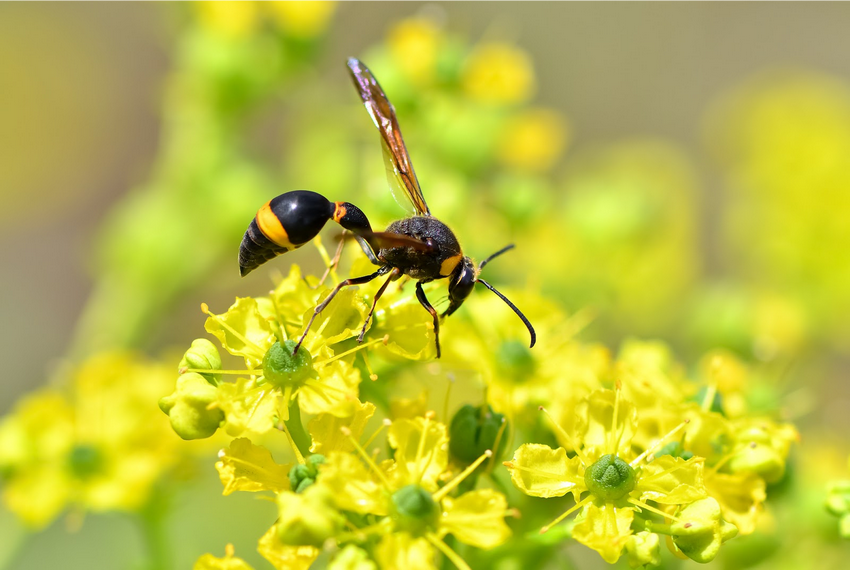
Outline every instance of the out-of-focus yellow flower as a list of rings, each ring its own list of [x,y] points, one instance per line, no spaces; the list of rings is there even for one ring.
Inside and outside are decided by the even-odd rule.
[[[533,96],[536,89],[536,82],[532,61],[526,52],[511,44],[496,42],[479,44],[469,56],[464,67],[461,80],[463,88],[468,96],[482,102],[497,104],[514,104],[523,103]]]
[[[93,357],[74,370],[66,392],[45,388],[22,400],[11,413],[0,422],[0,472],[4,477],[3,499],[7,506],[27,524],[36,527],[46,526],[68,506],[97,512],[114,510],[136,511],[145,505],[157,480],[181,459],[177,446],[179,440],[156,414],[155,401],[173,380],[172,369],[123,353],[111,353]]]
[[[279,27],[289,36],[301,39],[309,39],[321,34],[327,27],[336,10],[336,2],[303,0],[304,1],[283,1],[261,2],[262,7],[268,11]]]
[[[428,17],[413,17],[398,22],[391,28],[387,36],[387,45],[390,53],[397,63],[399,69],[411,83],[421,86],[431,85],[435,78],[437,61],[442,42],[444,38],[443,33],[438,24]]]
[[[536,108],[520,112],[510,118],[505,125],[498,148],[499,159],[508,166],[533,171],[544,171],[549,169],[561,155],[569,140],[569,126],[562,114],[550,109]]]
[[[207,28],[223,36],[231,38],[241,38],[251,35],[259,26],[260,20],[257,3],[252,1],[244,1],[226,0],[222,1],[203,0],[193,3],[200,21]]]
[[[193,570],[253,570],[253,568],[243,560],[235,555],[234,545],[228,544],[225,550],[225,556],[222,558],[217,558],[211,554],[204,554],[194,563]]]

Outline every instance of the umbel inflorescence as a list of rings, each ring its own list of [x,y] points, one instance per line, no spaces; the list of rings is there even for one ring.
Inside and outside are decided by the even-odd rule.
[[[242,363],[226,367],[215,344],[206,338],[194,341],[182,360],[176,390],[159,404],[183,439],[207,438],[220,431],[233,438],[215,463],[227,495],[235,491],[262,492],[275,498],[279,515],[259,542],[259,552],[277,568],[308,568],[321,555],[334,568],[439,568],[442,560],[463,569],[518,555],[522,546],[554,550],[574,539],[613,563],[625,555],[633,567],[660,563],[662,542],[673,553],[703,563],[715,558],[725,541],[756,530],[769,483],[782,477],[790,444],[798,437],[793,427],[749,412],[740,397],[747,389],[746,367],[724,352],[708,355],[694,378],[686,375],[663,344],[628,341],[614,359],[605,348],[574,339],[580,316],[567,316],[546,300],[526,291],[520,295],[525,305],[540,315],[539,346],[532,351],[510,335],[510,311],[476,299],[467,314],[452,317],[442,360],[436,365],[431,318],[420,308],[410,287],[390,287],[361,344],[356,339],[375,289],[369,286],[344,290],[314,322],[301,348],[293,354],[295,340],[338,278],[332,270],[327,285],[293,267],[268,296],[239,298],[227,311],[216,313],[204,305],[207,332]],[[405,383],[427,375],[433,392],[448,391],[433,411],[426,395],[410,398]],[[278,439],[291,451],[292,463],[278,464],[264,443]],[[224,568],[238,560],[230,549],[225,558],[201,557],[197,568]],[[545,504],[525,497],[547,498]]]

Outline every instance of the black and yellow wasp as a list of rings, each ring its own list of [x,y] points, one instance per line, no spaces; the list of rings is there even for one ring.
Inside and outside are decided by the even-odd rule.
[[[416,298],[433,318],[437,356],[440,357],[439,328],[440,318],[453,314],[470,294],[478,282],[499,296],[519,316],[530,332],[532,348],[536,340],[536,334],[528,319],[503,295],[480,277],[480,271],[490,260],[513,247],[508,246],[487,258],[477,266],[470,257],[464,255],[457,239],[449,227],[431,215],[407,152],[393,107],[373,75],[365,65],[353,57],[347,63],[352,78],[362,100],[381,136],[387,169],[398,203],[407,202],[412,206],[411,216],[392,222],[384,232],[374,232],[366,216],[358,207],[348,202],[332,202],[318,193],[302,190],[287,192],[274,198],[261,207],[249,226],[240,245],[239,258],[240,271],[243,276],[274,257],[300,247],[314,238],[329,220],[334,220],[351,234],[377,269],[371,274],[341,281],[315,309],[314,314],[295,348],[296,352],[316,317],[343,287],[367,283],[381,276],[387,277],[375,295],[358,340],[362,341],[378,301],[390,283],[405,275],[416,280]],[[421,284],[448,277],[449,307],[440,316],[426,297]]]

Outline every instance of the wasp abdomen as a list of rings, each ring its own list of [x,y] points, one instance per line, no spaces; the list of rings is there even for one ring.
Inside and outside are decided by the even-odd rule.
[[[320,194],[311,191],[299,190],[285,193],[274,198],[261,207],[247,229],[240,246],[239,256],[240,272],[243,277],[267,261],[285,252],[297,249],[317,236],[327,222],[332,219],[345,228],[357,233],[361,231],[372,231],[369,223],[364,214],[355,205],[345,202],[332,202]]]

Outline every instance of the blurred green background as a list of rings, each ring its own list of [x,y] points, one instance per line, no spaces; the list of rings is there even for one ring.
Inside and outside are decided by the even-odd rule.
[[[245,155],[282,172],[287,188],[244,171],[246,226],[264,190],[312,189],[360,205],[378,226],[392,220],[392,202],[381,205],[360,178],[328,175],[328,155],[351,139],[334,131],[334,121],[359,134],[369,128],[343,67],[346,57],[359,56],[371,65],[394,100],[428,203],[479,259],[512,240],[520,245],[515,259],[491,266],[498,282],[530,283],[560,298],[571,311],[591,306],[598,317],[585,333],[614,347],[629,335],[662,338],[691,361],[716,344],[783,371],[784,407],[830,464],[847,456],[850,356],[850,110],[850,6],[843,4],[756,4],[390,3],[341,3],[309,65],[244,120]],[[117,201],[150,179],[168,132],[160,113],[172,95],[164,87],[175,67],[188,7],[163,4],[102,4],[0,3],[0,246],[2,314],[0,412],[7,413],[20,396],[44,383],[65,356],[89,350],[74,343],[99,263],[92,251],[110,249],[98,229]],[[452,159],[440,153],[439,114],[416,111],[417,91],[398,77],[384,76],[368,56],[400,20],[418,15],[471,42],[505,42],[522,48],[534,64],[534,104],[556,111],[563,119],[563,150],[539,173],[516,168],[457,197],[450,192],[456,182],[434,170]],[[225,306],[233,297],[265,290],[267,275],[237,280],[235,241],[232,265],[208,272],[188,292],[174,287],[175,302],[162,301],[160,319],[141,337],[117,343],[158,351],[195,336],[202,320],[197,303]],[[108,516],[89,519],[82,533],[71,535],[56,527],[33,539],[16,561],[16,568],[43,568],[60,560],[81,568],[115,568],[133,559],[134,533]],[[207,486],[185,504],[216,510],[219,484],[211,472]],[[235,539],[235,531],[209,523],[212,545]],[[193,219],[217,216],[216,204],[180,213]],[[91,555],[91,543],[105,538],[117,546]],[[476,227],[476,212],[506,213]],[[368,168],[381,169],[375,136]],[[481,145],[488,142],[485,128],[469,118],[457,117],[481,130]],[[228,507],[252,503],[250,498],[230,497]],[[207,238],[200,234],[191,248],[203,251]],[[260,521],[244,535],[256,535],[264,526]],[[318,264],[314,254],[295,261]],[[579,558],[595,554],[573,549]]]

